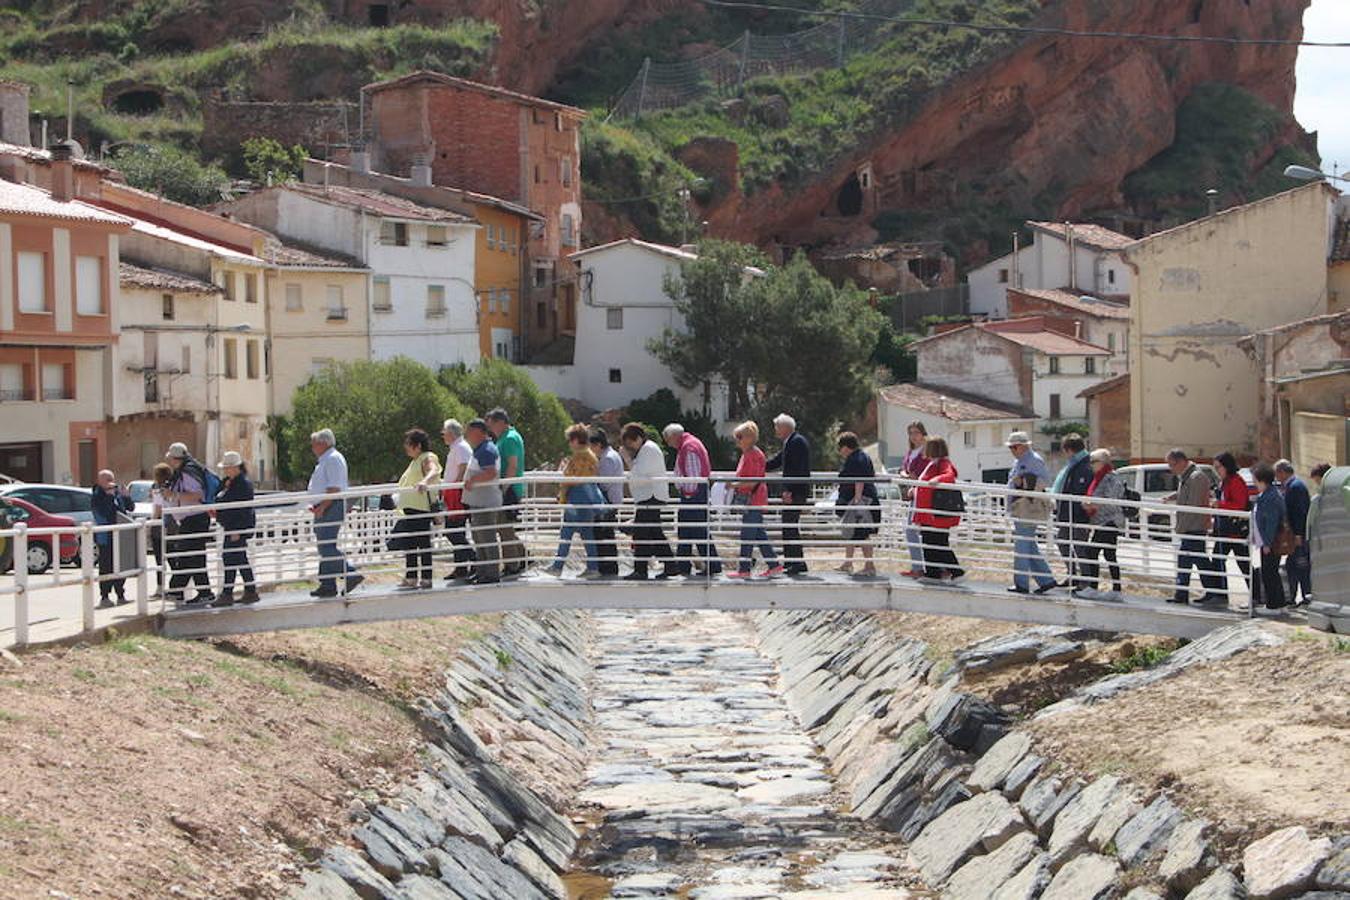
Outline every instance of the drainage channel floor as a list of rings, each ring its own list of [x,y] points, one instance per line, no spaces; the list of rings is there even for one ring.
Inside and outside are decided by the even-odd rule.
[[[594,693],[597,750],[578,801],[578,825],[587,831],[566,881],[572,899],[675,897],[693,900],[754,900],[760,898],[894,900],[928,895],[911,887],[917,880],[903,863],[903,847],[894,837],[844,815],[826,763],[775,690],[776,666],[756,651],[752,624],[734,612],[675,612],[604,613],[596,615],[599,643]]]

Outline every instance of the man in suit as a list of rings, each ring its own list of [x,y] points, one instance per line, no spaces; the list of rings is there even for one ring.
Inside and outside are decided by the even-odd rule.
[[[782,412],[773,421],[776,436],[783,443],[780,451],[766,462],[766,471],[781,471],[784,481],[781,496],[783,507],[781,512],[784,566],[786,574],[795,576],[807,573],[799,527],[801,508],[810,501],[811,493],[809,479],[811,472],[811,454],[809,442],[796,428],[796,423],[792,416]]]
[[[1294,605],[1305,604],[1311,601],[1311,580],[1309,547],[1307,541],[1307,520],[1311,505],[1311,494],[1305,483],[1296,476],[1292,463],[1286,459],[1280,459],[1274,466],[1275,476],[1285,500],[1286,514],[1294,536],[1295,550],[1284,559],[1289,593],[1289,602]]]

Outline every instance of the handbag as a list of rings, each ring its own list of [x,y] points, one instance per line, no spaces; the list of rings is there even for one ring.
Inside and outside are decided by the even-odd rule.
[[[1271,553],[1280,556],[1287,556],[1295,552],[1295,536],[1288,520],[1284,519],[1281,523],[1279,531],[1271,546]]]
[[[933,488],[932,499],[932,511],[953,514],[965,513],[966,509],[963,494],[957,489],[938,485]]]
[[[872,504],[855,504],[844,506],[841,515],[841,531],[845,540],[853,540],[853,535],[856,529],[873,527],[874,523],[871,514]]]
[[[1053,510],[1053,504],[1048,497],[1039,496],[1035,497],[1017,496],[1012,499],[1009,505],[1009,515],[1014,519],[1020,521],[1045,521],[1049,519]]]

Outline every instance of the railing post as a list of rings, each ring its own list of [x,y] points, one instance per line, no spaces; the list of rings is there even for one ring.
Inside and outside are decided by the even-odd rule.
[[[145,519],[141,519],[135,532],[136,544],[136,555],[139,565],[139,573],[136,580],[136,593],[137,615],[142,616],[148,615],[148,571],[150,555],[148,551],[148,523]]]
[[[92,631],[95,627],[95,581],[96,575],[94,557],[95,548],[91,523],[86,522],[81,524],[79,531],[80,541],[82,587],[82,623],[84,632]]]
[[[27,555],[28,545],[27,524],[20,522],[15,525],[13,561],[15,582],[15,641],[17,646],[24,646],[28,643],[29,627],[28,566]],[[56,563],[59,567],[59,550]],[[59,546],[59,535],[56,544]]]

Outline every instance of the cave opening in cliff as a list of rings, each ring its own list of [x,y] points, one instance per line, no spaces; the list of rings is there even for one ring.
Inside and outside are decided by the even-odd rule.
[[[368,19],[368,25],[375,27],[386,27],[390,25],[390,8],[388,4],[370,4],[367,9]]]
[[[845,182],[836,194],[835,204],[838,215],[847,217],[859,215],[863,209],[863,190],[857,174],[853,173]]]
[[[164,98],[160,91],[152,89],[137,89],[123,92],[114,99],[112,104],[115,111],[121,114],[132,115],[149,115],[161,111],[164,105]]]

